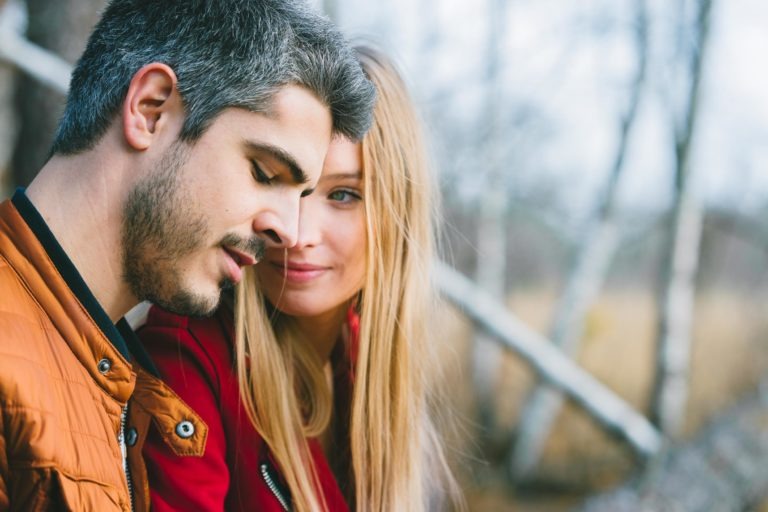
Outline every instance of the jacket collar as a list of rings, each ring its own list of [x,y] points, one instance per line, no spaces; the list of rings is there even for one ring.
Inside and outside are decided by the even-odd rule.
[[[129,359],[129,350],[121,332],[108,316],[96,299],[78,271],[51,231],[41,215],[26,195],[23,188],[18,188],[11,201],[18,212],[34,235],[67,285],[97,325],[124,358]]]
[[[11,200],[0,204],[0,251],[47,315],[70,349],[94,380],[112,396],[122,402],[126,402],[133,391],[135,380],[129,362],[132,350],[140,350],[142,363],[149,362],[127,323],[122,321],[115,325],[97,301],[81,276],[48,227],[40,214],[26,196],[23,189],[18,189]],[[99,364],[103,359],[108,362],[107,372],[104,364]]]

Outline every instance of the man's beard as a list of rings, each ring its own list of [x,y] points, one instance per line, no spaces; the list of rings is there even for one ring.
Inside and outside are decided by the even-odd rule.
[[[123,278],[137,299],[150,301],[169,311],[182,315],[199,316],[209,315],[217,309],[221,295],[220,291],[235,286],[229,279],[223,278],[219,284],[219,293],[207,295],[190,290],[179,265],[183,258],[204,247],[211,234],[206,217],[207,212],[199,211],[197,200],[185,191],[180,170],[189,158],[189,147],[182,142],[176,142],[163,157],[159,167],[139,182],[129,194],[125,205],[122,230]],[[241,250],[261,260],[264,250],[264,241],[256,237],[246,240],[234,234],[228,234],[222,239],[221,244]]]

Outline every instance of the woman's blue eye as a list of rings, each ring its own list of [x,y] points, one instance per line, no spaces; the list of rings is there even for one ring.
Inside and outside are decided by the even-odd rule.
[[[258,183],[265,184],[269,184],[273,182],[275,178],[273,177],[269,177],[261,168],[255,161],[252,161],[253,173],[254,177]]]
[[[343,202],[345,203],[361,199],[360,195],[354,192],[348,190],[340,189],[332,192],[328,195],[328,199],[339,202]]]

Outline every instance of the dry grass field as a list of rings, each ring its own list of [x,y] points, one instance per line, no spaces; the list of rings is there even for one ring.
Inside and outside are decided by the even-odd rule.
[[[448,306],[441,320],[438,338],[446,362],[446,386],[459,420],[459,432],[450,438],[461,468],[472,511],[541,510],[563,510],[574,504],[583,493],[612,486],[626,478],[632,470],[633,462],[628,451],[622,444],[607,436],[578,408],[568,403],[558,418],[547,445],[537,476],[547,490],[544,499],[539,495],[516,495],[497,477],[477,479],[478,474],[489,474],[487,467],[478,460],[479,433],[473,426],[474,401],[469,376],[471,325],[459,312]],[[715,415],[754,387],[768,368],[768,319],[765,302],[730,292],[713,292],[700,295],[695,304],[695,323],[690,380],[691,385],[686,424],[686,435],[692,434]],[[654,298],[648,293],[624,290],[605,293],[588,313],[579,363],[639,410],[646,411],[652,385],[656,320]],[[503,431],[512,432],[518,418],[519,408],[534,380],[533,374],[519,358],[510,353],[503,355],[495,398],[498,419]],[[509,297],[509,309],[540,332],[546,332],[555,296],[545,291],[531,291]],[[498,454],[485,454],[488,459],[498,458]]]

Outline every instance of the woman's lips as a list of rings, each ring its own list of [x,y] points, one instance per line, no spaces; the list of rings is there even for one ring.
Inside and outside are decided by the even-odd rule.
[[[295,283],[304,283],[315,279],[327,271],[329,267],[300,262],[296,262],[270,261],[269,264],[277,273],[287,281]]]

